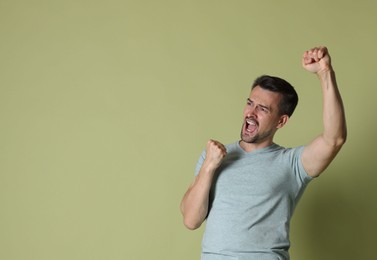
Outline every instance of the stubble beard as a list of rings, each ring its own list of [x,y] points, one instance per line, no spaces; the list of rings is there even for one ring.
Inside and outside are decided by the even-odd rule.
[[[273,134],[273,131],[271,130],[266,131],[262,133],[258,133],[255,135],[250,135],[244,134],[244,126],[242,126],[241,132],[240,137],[241,135],[241,140],[246,143],[255,144],[260,143],[265,140]]]

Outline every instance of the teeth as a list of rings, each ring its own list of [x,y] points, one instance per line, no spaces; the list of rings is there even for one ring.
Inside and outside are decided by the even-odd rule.
[[[256,122],[253,120],[249,119],[245,121],[250,125],[256,125]]]

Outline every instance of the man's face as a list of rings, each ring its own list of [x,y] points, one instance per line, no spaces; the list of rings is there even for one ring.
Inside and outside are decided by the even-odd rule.
[[[241,132],[241,139],[246,143],[261,144],[263,143],[270,144],[277,129],[283,126],[282,119],[285,116],[281,116],[279,110],[278,106],[281,99],[281,94],[266,90],[258,86],[256,86],[251,92],[244,109],[244,120]]]

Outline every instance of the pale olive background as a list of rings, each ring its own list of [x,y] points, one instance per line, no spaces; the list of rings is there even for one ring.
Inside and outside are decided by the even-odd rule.
[[[346,108],[349,134],[347,143],[334,162],[319,179],[312,182],[297,209],[292,222],[291,255],[294,260],[374,259],[375,255],[375,235],[377,231],[376,138],[377,2],[373,0],[345,1],[271,1],[222,0],[212,1],[128,1],[112,0],[102,1],[66,0],[62,1],[0,0],[0,260],[147,260],[199,260],[202,230],[188,231],[183,227],[179,207],[181,198],[192,179],[196,161],[207,140],[212,137],[226,143],[238,140],[242,117],[242,110],[253,80],[262,73],[284,77],[295,86],[300,96],[299,106],[287,126],[278,132],[275,142],[288,147],[307,143],[321,131],[321,94],[317,77],[301,69],[300,58],[305,49],[325,44],[330,50]]]

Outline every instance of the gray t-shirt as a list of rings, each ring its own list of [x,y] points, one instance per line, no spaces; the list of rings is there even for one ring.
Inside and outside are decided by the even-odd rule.
[[[202,244],[202,260],[289,260],[288,250],[290,246],[289,237],[290,220],[294,210],[306,186],[312,178],[307,175],[300,160],[303,146],[287,149],[276,144],[249,153],[244,151],[237,142],[226,146],[227,154],[217,172],[210,195],[210,207]],[[199,159],[196,168],[197,175],[205,158],[205,150]]]

